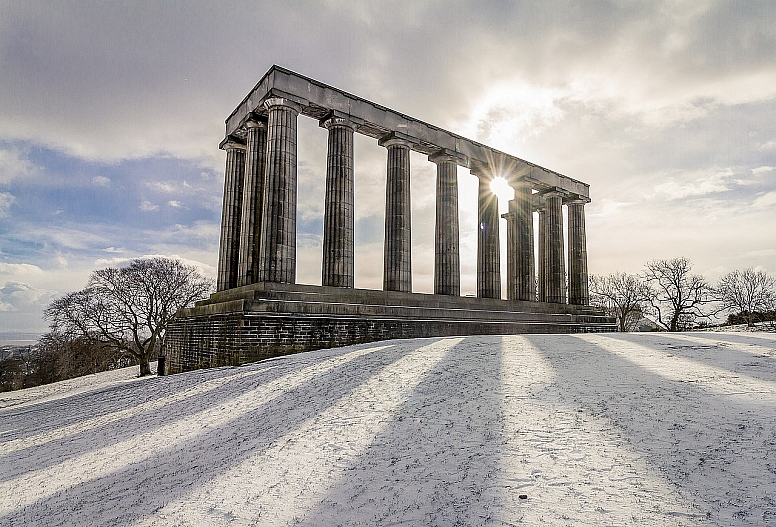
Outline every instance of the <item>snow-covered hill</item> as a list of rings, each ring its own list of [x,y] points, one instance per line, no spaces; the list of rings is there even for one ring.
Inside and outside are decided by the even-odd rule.
[[[776,526],[776,335],[703,333],[674,335],[647,334],[496,336],[392,341],[300,354],[235,368],[214,369],[158,378],[135,379],[133,371],[113,372],[2,397],[0,413],[0,525],[466,525],[660,525]]]

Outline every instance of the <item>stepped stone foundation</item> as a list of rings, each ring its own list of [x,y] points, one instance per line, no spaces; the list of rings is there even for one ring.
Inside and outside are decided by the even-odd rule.
[[[274,65],[226,120],[226,136],[220,146],[227,152],[216,294],[192,308],[181,310],[168,329],[165,352],[169,372],[243,363],[295,352],[388,339],[455,335],[616,331],[615,321],[588,304],[584,205],[589,202],[589,185]],[[297,121],[299,116],[317,119],[329,134],[326,170],[322,286],[296,285]],[[359,174],[353,163],[353,133],[370,136],[387,150],[383,291],[354,289],[354,186]],[[412,293],[411,240],[410,151],[421,152],[437,165],[434,294]],[[479,178],[477,272],[477,298],[461,297],[457,173],[462,166]],[[503,177],[516,191],[507,213],[507,300],[501,300],[501,286],[498,202],[489,185],[495,177]],[[568,251],[563,228],[563,205],[568,207]],[[538,242],[534,247],[534,214],[539,226]],[[569,279],[566,283],[567,254]]]

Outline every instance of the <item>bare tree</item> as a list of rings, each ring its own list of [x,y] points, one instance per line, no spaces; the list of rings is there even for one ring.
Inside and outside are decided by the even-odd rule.
[[[617,318],[618,327],[620,332],[632,331],[650,302],[649,287],[636,275],[619,272],[606,275],[591,275],[589,281],[590,300],[592,305],[604,308],[609,315]]]
[[[650,305],[659,325],[665,329],[674,332],[689,329],[697,317],[707,317],[701,307],[714,301],[713,290],[702,276],[691,274],[692,264],[689,259],[682,257],[666,260],[655,260],[646,264],[646,269],[643,276],[650,288]]]
[[[149,360],[163,345],[168,324],[178,310],[207,295],[213,288],[213,282],[201,276],[197,269],[178,260],[166,258],[135,259],[127,267],[102,269],[92,273],[85,289],[67,294],[51,303],[44,311],[45,318],[49,319],[52,331],[75,338],[86,338],[133,356],[140,364],[140,375],[150,374]]]
[[[755,271],[752,267],[742,271],[734,270],[721,277],[716,288],[717,299],[722,303],[722,309],[736,310],[745,316],[749,327],[753,326],[755,317],[757,312],[765,312],[769,310],[776,300],[776,280],[763,271]]]

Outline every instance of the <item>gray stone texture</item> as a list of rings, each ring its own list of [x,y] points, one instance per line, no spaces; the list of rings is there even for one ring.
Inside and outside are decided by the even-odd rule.
[[[294,283],[296,273],[296,218],[297,196],[297,119],[300,107],[292,101],[281,98],[270,98],[264,104],[268,112],[267,145],[265,173],[265,192],[266,200],[262,213],[259,269],[261,274],[259,281],[286,283]]]
[[[543,204],[538,210],[538,241],[537,245],[538,253],[538,270],[537,274],[538,286],[538,302],[547,302],[547,273],[546,258],[547,252],[546,239],[546,212]]]
[[[616,331],[615,319],[603,315],[601,311],[590,307],[463,297],[272,283],[260,283],[214,294],[209,301],[198,302],[196,307],[180,311],[167,333],[165,352],[169,373],[175,373],[200,368],[241,364],[289,353],[389,339],[483,334],[566,333]]]
[[[434,294],[460,296],[460,266],[457,165],[450,156],[442,155],[428,158],[437,165],[436,192],[435,240]]]
[[[265,200],[264,191],[264,174],[266,159],[267,127],[266,123],[255,120],[251,120],[246,123],[247,132],[246,137],[245,176],[243,188],[239,251],[238,280],[238,286],[248,285],[256,282],[259,275],[259,262],[261,231],[262,211]]]
[[[569,304],[578,305],[588,305],[589,301],[585,221],[585,215],[584,210],[585,200],[574,200],[567,203],[568,215],[569,257]]]
[[[554,190],[544,194],[545,202],[545,244],[546,302],[554,303],[566,303],[566,283],[564,242],[563,233],[562,194]]]
[[[515,251],[516,263],[515,267],[516,281],[516,300],[531,301],[536,300],[536,291],[534,275],[534,239],[532,197],[530,184],[518,184],[515,188],[514,211],[515,239],[516,247]]]
[[[383,289],[387,291],[399,291],[412,292],[411,259],[411,211],[410,188],[410,152],[409,145],[406,141],[393,137],[389,137],[380,141],[381,145],[387,148],[387,170],[384,257]]]
[[[354,125],[346,120],[338,118],[330,118],[322,124],[329,130],[328,142],[323,242],[322,275],[322,285],[326,286],[354,288],[354,135]]]
[[[478,207],[478,237],[477,260],[477,297],[482,298],[488,298],[497,299],[501,298],[500,259],[498,197],[490,190],[491,179],[479,175]]]
[[[238,276],[240,228],[243,186],[245,167],[245,146],[234,141],[227,141],[223,147],[226,151],[226,163],[219,252],[217,290],[221,291],[236,287]]]

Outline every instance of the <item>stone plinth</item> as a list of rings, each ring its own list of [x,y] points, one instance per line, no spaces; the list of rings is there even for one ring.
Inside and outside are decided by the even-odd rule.
[[[214,294],[209,300],[198,303],[196,307],[180,311],[168,330],[165,354],[169,372],[173,373],[199,368],[239,364],[290,353],[387,339],[484,334],[561,333],[616,331],[615,320],[590,307],[425,294],[270,283],[259,283]]]

